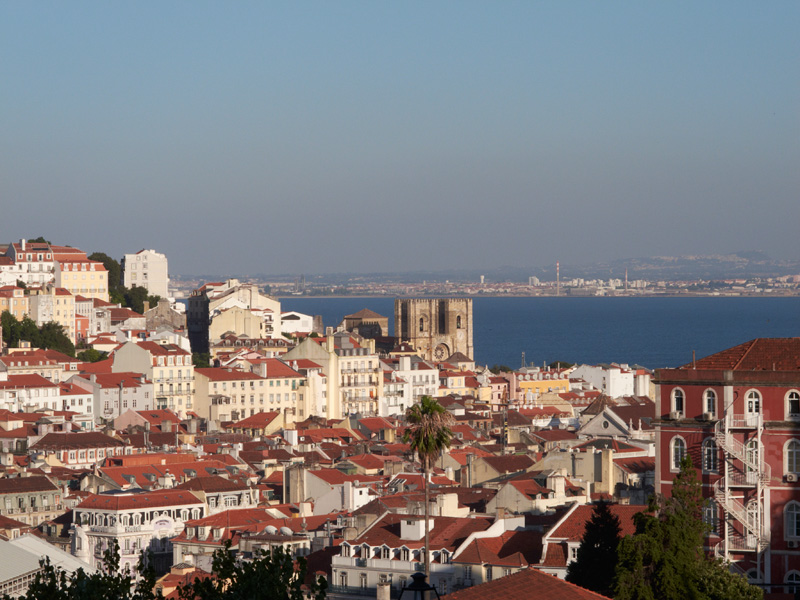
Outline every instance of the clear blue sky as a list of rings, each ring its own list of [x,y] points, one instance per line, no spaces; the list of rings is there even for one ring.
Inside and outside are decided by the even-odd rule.
[[[173,274],[377,271],[579,263],[634,256],[724,253],[758,248],[777,258],[800,259],[800,3],[792,1],[744,2],[194,2],[7,2],[0,4],[0,242],[36,236],[116,256],[148,247],[167,253]]]

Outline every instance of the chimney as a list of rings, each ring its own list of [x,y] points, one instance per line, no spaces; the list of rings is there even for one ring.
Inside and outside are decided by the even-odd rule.
[[[20,240],[21,249],[22,251],[26,251],[26,241],[24,238]]]

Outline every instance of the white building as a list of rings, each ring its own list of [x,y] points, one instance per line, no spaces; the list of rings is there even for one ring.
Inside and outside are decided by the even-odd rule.
[[[150,295],[157,295],[165,299],[169,297],[168,261],[165,255],[152,250],[144,249],[134,254],[125,254],[121,262],[123,285],[128,288],[135,286],[143,287],[147,289]]]
[[[310,334],[313,330],[313,316],[293,311],[288,311],[281,314],[281,332],[289,334],[297,334],[295,333]]]
[[[651,375],[649,371],[640,367],[632,367],[626,364],[616,364],[604,365],[581,365],[575,368],[570,374],[570,379],[582,379],[612,398],[637,395],[648,396],[650,392],[650,383]]]
[[[166,489],[155,492],[135,493],[93,494],[83,501],[74,509],[71,536],[71,553],[96,568],[102,565],[103,553],[116,541],[119,545],[121,557],[120,566],[123,570],[127,568],[134,572],[142,550],[153,552],[154,566],[159,573],[165,571],[172,565],[172,545],[169,539],[182,533],[186,520],[203,518],[206,513],[206,504],[190,491]]]
[[[423,395],[434,397],[438,395],[439,379],[439,371],[435,367],[416,356],[402,356],[396,359],[385,359],[381,362],[385,371],[390,369],[389,373],[384,372],[384,397],[380,407],[380,415],[383,416],[404,414],[407,408],[418,402]]]
[[[194,384],[194,369],[191,353],[173,344],[162,344],[146,341],[138,343],[130,342],[126,343],[114,353],[112,369],[113,373],[143,373],[153,384],[157,408],[175,410],[181,417],[184,411],[193,410]]]

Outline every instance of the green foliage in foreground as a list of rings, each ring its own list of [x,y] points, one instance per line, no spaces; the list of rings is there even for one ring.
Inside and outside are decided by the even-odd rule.
[[[28,341],[35,348],[50,349],[58,351],[71,357],[75,357],[75,346],[66,334],[62,326],[55,322],[48,322],[38,327],[34,321],[26,316],[20,321],[8,311],[4,311],[0,317],[0,325],[2,329],[3,341],[6,346],[13,348],[19,347],[20,341]]]
[[[306,558],[300,557],[296,561],[279,547],[270,552],[263,552],[254,557],[252,561],[238,561],[229,551],[230,543],[226,542],[225,548],[215,551],[213,559],[213,571],[216,576],[204,579],[195,579],[193,583],[178,589],[181,600],[304,600],[303,584],[307,571]],[[326,596],[327,583],[321,576],[318,581],[312,583],[305,591],[314,600],[323,600]]]
[[[304,591],[314,600],[325,600],[327,584],[322,578],[303,589],[307,568],[305,558],[294,559],[280,548],[259,554],[251,561],[238,561],[230,551],[229,541],[224,548],[215,552],[213,562],[214,577],[199,579],[178,589],[181,600],[305,600]],[[155,591],[156,575],[143,553],[137,568],[138,580],[132,572],[120,569],[119,547],[116,543],[104,553],[104,568],[89,576],[81,569],[70,575],[46,559],[40,562],[42,569],[35,577],[23,599],[28,600],[155,600],[162,597],[160,591]],[[12,600],[6,594],[2,600]]]
[[[732,599],[759,600],[764,596],[760,588],[750,585],[743,576],[731,573],[722,561],[708,557],[702,548],[707,528],[702,519],[703,499],[699,480],[689,457],[684,457],[680,472],[674,479],[671,498],[652,498],[648,511],[635,515],[636,533],[623,539],[619,545],[615,596],[616,600],[728,600]]]

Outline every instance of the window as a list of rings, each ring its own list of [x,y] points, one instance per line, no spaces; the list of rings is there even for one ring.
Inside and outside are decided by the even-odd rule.
[[[716,502],[712,499],[708,499],[703,508],[703,522],[708,526],[709,534],[715,535],[719,535],[719,511]]]
[[[787,419],[800,419],[800,393],[796,390],[791,390],[787,395],[786,399],[787,409]]]
[[[784,583],[791,585],[784,587],[784,593],[789,594],[797,594],[798,591],[800,591],[800,572],[793,570],[785,575]]]
[[[786,538],[794,540],[800,537],[800,505],[795,501],[790,501],[786,506],[784,511],[785,517],[785,532]]]
[[[746,415],[751,416],[760,414],[761,397],[758,391],[754,390],[750,390],[746,396]]]
[[[362,589],[367,587],[367,574],[365,573],[361,573],[360,576],[360,586]]]
[[[787,473],[800,473],[800,442],[793,439],[786,443],[785,448],[785,465]]]
[[[702,447],[702,467],[704,472],[716,473],[718,470],[718,451],[717,446],[714,440],[709,438],[704,441]]]
[[[672,411],[682,414],[684,413],[684,405],[685,395],[682,389],[678,388],[675,388],[672,393]]]
[[[704,406],[704,411],[712,415],[712,417],[716,415],[716,393],[710,389],[705,391],[704,398],[705,399]]]
[[[672,441],[671,458],[671,469],[674,471],[680,471],[681,463],[687,452],[686,443],[681,437],[675,436]]]

